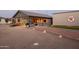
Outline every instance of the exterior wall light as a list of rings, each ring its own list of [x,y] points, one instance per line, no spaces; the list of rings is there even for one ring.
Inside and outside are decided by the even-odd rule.
[[[69,16],[68,19],[69,22],[74,22],[74,16]]]

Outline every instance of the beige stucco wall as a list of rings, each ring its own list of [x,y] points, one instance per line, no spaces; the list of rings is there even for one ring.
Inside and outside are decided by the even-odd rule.
[[[53,15],[53,25],[62,25],[75,26],[79,26],[79,12],[73,12],[71,13],[65,13],[57,14]],[[69,16],[73,16],[74,17],[74,21],[73,22],[69,22],[68,20]]]

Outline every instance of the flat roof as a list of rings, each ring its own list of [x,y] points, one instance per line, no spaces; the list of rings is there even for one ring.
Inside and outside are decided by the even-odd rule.
[[[54,14],[58,14],[69,13],[75,12],[79,12],[79,10],[73,10],[75,11],[70,11],[62,12],[52,13]]]

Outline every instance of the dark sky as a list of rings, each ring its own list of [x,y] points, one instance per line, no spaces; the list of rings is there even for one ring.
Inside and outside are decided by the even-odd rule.
[[[27,10],[27,11],[40,13],[51,15],[54,13],[59,12],[68,11],[66,10]],[[9,18],[13,16],[17,11],[18,10],[0,10],[0,17],[9,17]]]

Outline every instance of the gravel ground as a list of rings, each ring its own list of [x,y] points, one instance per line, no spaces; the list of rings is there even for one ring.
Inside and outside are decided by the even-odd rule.
[[[47,32],[38,31],[33,28],[18,27],[10,27],[7,25],[0,25],[0,49],[78,49],[79,47],[79,41],[77,40],[73,40],[61,37],[58,36],[53,34],[45,33]]]

